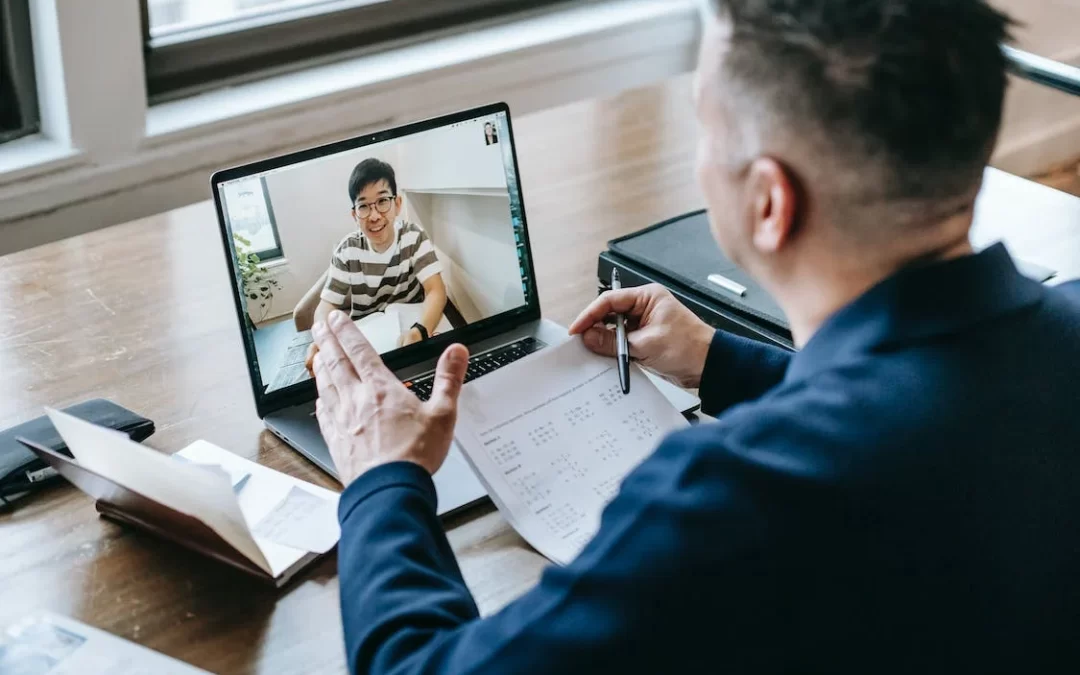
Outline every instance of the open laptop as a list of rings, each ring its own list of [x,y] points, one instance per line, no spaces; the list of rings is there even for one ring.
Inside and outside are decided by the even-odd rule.
[[[258,413],[272,432],[332,476],[336,471],[313,414],[317,390],[304,365],[312,340],[310,329],[323,302],[349,313],[389,366],[420,398],[427,399],[438,355],[453,341],[467,345],[472,355],[467,379],[473,379],[568,338],[566,329],[541,317],[508,106],[493,104],[215,173],[212,186]],[[486,493],[456,446],[435,478],[440,516],[482,500]],[[683,412],[696,408],[698,399],[664,382],[661,388]]]

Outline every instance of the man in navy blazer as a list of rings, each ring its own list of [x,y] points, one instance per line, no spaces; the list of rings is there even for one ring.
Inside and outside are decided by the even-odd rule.
[[[799,351],[794,355],[709,329],[659,287],[605,293],[570,327],[595,351],[613,355],[611,331],[602,323],[613,311],[632,314],[631,351],[641,363],[700,390],[704,408],[719,419],[672,435],[627,480],[604,514],[599,533],[570,566],[548,569],[534,589],[492,617],[479,616],[436,516],[432,475],[448,453],[468,353],[454,345],[441,358],[433,400],[423,405],[396,381],[353,325],[338,312],[317,327],[318,418],[343,479],[339,565],[347,663],[355,673],[908,673],[1080,673],[1080,286],[1044,287],[1019,275],[1002,246],[974,254],[968,238],[976,195],[1000,126],[1006,67],[998,45],[1007,37],[1008,20],[982,0],[714,0],[708,6],[695,94],[701,134],[697,169],[717,240],[785,308]]]

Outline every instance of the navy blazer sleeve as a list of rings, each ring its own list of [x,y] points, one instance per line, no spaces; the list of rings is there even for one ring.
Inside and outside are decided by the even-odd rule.
[[[731,406],[757,398],[782,381],[793,354],[783,349],[721,331],[717,331],[710,347],[699,390],[703,412],[709,415],[717,416]]]
[[[649,661],[664,651],[645,645],[684,618],[680,641],[704,623],[686,615],[686,594],[701,594],[700,588],[683,587],[687,579],[726,574],[733,584],[709,584],[725,597],[700,598],[704,612],[711,611],[710,601],[740,614],[740,627],[754,627],[774,588],[763,582],[769,571],[748,552],[756,548],[759,526],[752,503],[732,481],[730,491],[698,480],[717,471],[702,466],[725,456],[716,452],[716,429],[711,425],[672,436],[629,477],[604,515],[601,532],[570,567],[548,569],[537,588],[493,617],[481,619],[436,515],[436,496],[431,477],[417,464],[397,463],[380,467],[360,477],[342,495],[339,514],[342,525],[339,560],[343,622],[349,668],[353,673],[476,672],[493,668],[499,673],[526,672],[594,673],[599,663],[604,671],[663,672],[668,664]],[[781,381],[791,355],[780,349],[718,331],[711,346],[700,391],[704,410],[714,415],[735,404],[756,398]],[[717,644],[728,644],[729,664],[739,663],[741,654],[754,659],[751,641],[709,633],[700,637],[714,668]],[[730,523],[723,546],[700,547],[700,541],[715,541],[718,525]]]
[[[728,454],[716,452],[715,424],[672,435],[626,480],[618,497],[606,509],[599,534],[570,566],[548,568],[537,587],[495,615],[481,620],[435,514],[435,494],[431,479],[421,467],[406,463],[387,464],[364,475],[346,490],[340,505],[342,532],[339,553],[341,600],[348,665],[352,673],[526,673],[667,672],[672,663],[699,664],[706,669],[761,667],[774,651],[760,647],[775,617],[776,595],[783,592],[768,556],[760,554],[766,518],[749,494],[758,473],[711,465],[717,462],[737,463]],[[717,482],[718,468],[733,478],[723,486]],[[678,656],[660,645],[680,643]]]

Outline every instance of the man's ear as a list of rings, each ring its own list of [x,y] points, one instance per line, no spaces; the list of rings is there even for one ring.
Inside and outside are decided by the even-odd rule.
[[[784,165],[772,158],[765,157],[754,160],[749,167],[746,184],[753,228],[751,237],[754,246],[759,253],[767,255],[779,252],[792,238],[796,224],[796,215],[799,209],[799,197],[793,177]]]

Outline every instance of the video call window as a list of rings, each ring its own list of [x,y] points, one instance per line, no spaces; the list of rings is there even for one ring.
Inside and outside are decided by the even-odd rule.
[[[499,141],[507,137],[505,115],[498,114],[340,153],[222,184],[219,189],[240,273],[239,284],[265,393],[280,391],[311,378],[304,365],[316,317],[337,308],[347,313],[379,352],[385,353],[527,305],[529,283],[517,182],[510,144]],[[268,264],[242,264],[246,255],[272,245],[278,256]]]

